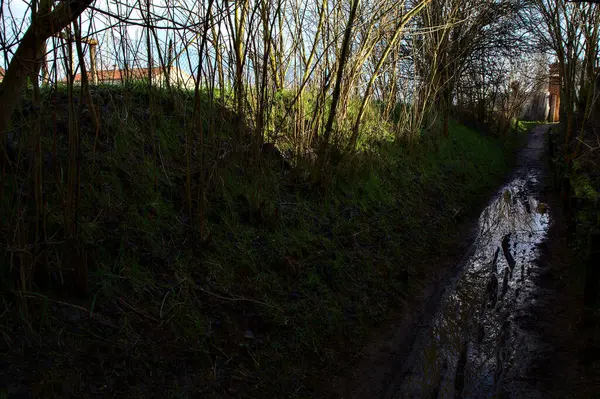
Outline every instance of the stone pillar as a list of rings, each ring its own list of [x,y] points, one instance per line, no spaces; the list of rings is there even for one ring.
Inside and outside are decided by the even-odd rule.
[[[89,69],[91,77],[91,81],[93,85],[97,85],[98,83],[98,75],[96,67],[97,63],[96,58],[96,54],[98,42],[93,39],[89,39],[88,38],[87,43],[90,47],[90,69]]]
[[[90,45],[90,72],[91,76],[92,84],[97,85],[98,83],[98,77],[96,69],[96,45]]]

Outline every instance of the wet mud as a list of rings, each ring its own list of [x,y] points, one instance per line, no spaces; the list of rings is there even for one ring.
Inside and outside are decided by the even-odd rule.
[[[479,233],[474,244],[474,253],[469,258],[457,280],[451,283],[431,324],[421,335],[413,347],[415,358],[395,396],[405,398],[439,397],[444,398],[467,397],[496,397],[503,385],[502,381],[506,373],[515,364],[517,341],[525,339],[511,322],[515,316],[521,317],[527,301],[533,296],[537,287],[531,276],[535,271],[539,245],[544,241],[550,221],[549,212],[532,211],[540,208],[535,189],[539,177],[532,173],[523,177],[517,177],[502,189],[481,215],[479,223]]]
[[[515,320],[526,317],[531,304],[536,300],[539,287],[536,278],[540,248],[544,244],[552,218],[550,208],[540,200],[544,175],[544,127],[532,132],[527,146],[519,155],[519,163],[511,179],[497,193],[479,217],[478,232],[469,256],[457,275],[446,286],[437,310],[427,326],[422,326],[401,372],[388,396],[398,398],[483,398],[510,397],[510,383],[516,375],[526,375],[521,357],[523,348],[528,346],[530,354],[535,352],[536,340],[521,329]]]
[[[545,147],[545,137],[549,126],[539,126],[529,134],[527,145],[517,154],[517,164],[509,179],[493,196],[478,218],[456,227],[465,239],[456,243],[462,255],[447,253],[447,260],[440,259],[440,272],[407,306],[393,326],[380,332],[363,351],[361,362],[341,386],[339,397],[346,398],[519,398],[590,397],[577,395],[578,382],[574,340],[578,303],[575,285],[564,283],[573,280],[569,265],[563,260],[567,254],[560,208],[547,176],[548,162]],[[565,375],[565,379],[555,378],[558,374]]]

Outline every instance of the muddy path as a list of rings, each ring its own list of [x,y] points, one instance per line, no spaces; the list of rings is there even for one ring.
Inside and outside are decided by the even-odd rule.
[[[516,168],[505,184],[500,188],[480,215],[474,234],[464,236],[470,243],[463,257],[448,273],[436,289],[425,292],[422,307],[411,312],[395,327],[395,331],[366,350],[366,359],[353,376],[343,397],[366,398],[491,398],[501,397],[520,398],[565,397],[565,390],[551,384],[552,374],[565,368],[572,356],[564,355],[560,366],[548,366],[555,363],[554,349],[568,335],[554,331],[572,330],[574,315],[569,309],[576,309],[577,305],[563,306],[569,300],[558,298],[557,287],[552,284],[560,274],[553,272],[551,259],[548,240],[561,240],[553,213],[554,203],[546,174],[545,135],[549,126],[539,126],[529,134],[527,146],[518,153]],[[552,313],[562,311],[562,318],[552,325]]]

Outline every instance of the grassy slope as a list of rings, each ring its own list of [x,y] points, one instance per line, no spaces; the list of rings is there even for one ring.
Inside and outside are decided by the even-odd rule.
[[[108,126],[101,139],[94,176],[89,162],[84,163],[82,181],[94,181],[82,191],[81,232],[90,268],[90,292],[86,299],[60,298],[60,272],[51,268],[55,289],[29,293],[30,313],[26,318],[14,310],[2,315],[6,348],[11,364],[4,376],[22,379],[38,396],[86,396],[109,391],[118,395],[183,397],[199,392],[209,396],[312,397],[316,382],[346,366],[350,355],[372,328],[385,322],[393,310],[401,309],[403,299],[412,296],[435,266],[428,261],[448,248],[456,225],[507,172],[514,143],[486,137],[453,122],[450,138],[423,140],[412,148],[388,143],[340,162],[332,171],[328,191],[315,190],[300,170],[284,171],[276,160],[267,160],[261,170],[234,157],[218,164],[209,182],[207,219],[210,239],[202,242],[183,210],[185,173],[181,121],[165,112],[157,124],[157,157],[149,146],[143,110],[139,109],[124,123],[112,101],[104,102],[103,122]],[[48,223],[51,232],[61,232],[61,195],[52,177],[47,177]],[[90,160],[93,134],[84,135],[83,158]],[[4,183],[8,191],[24,177],[14,175]],[[226,118],[218,124],[226,137],[229,128]],[[58,158],[48,175],[65,163]],[[23,362],[31,362],[22,374]]]

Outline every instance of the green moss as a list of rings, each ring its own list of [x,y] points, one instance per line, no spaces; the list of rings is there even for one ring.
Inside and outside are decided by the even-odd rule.
[[[521,133],[525,133],[529,131],[535,127],[542,124],[547,124],[547,122],[541,121],[526,121],[518,120],[517,123],[517,129],[516,127],[517,132]]]

